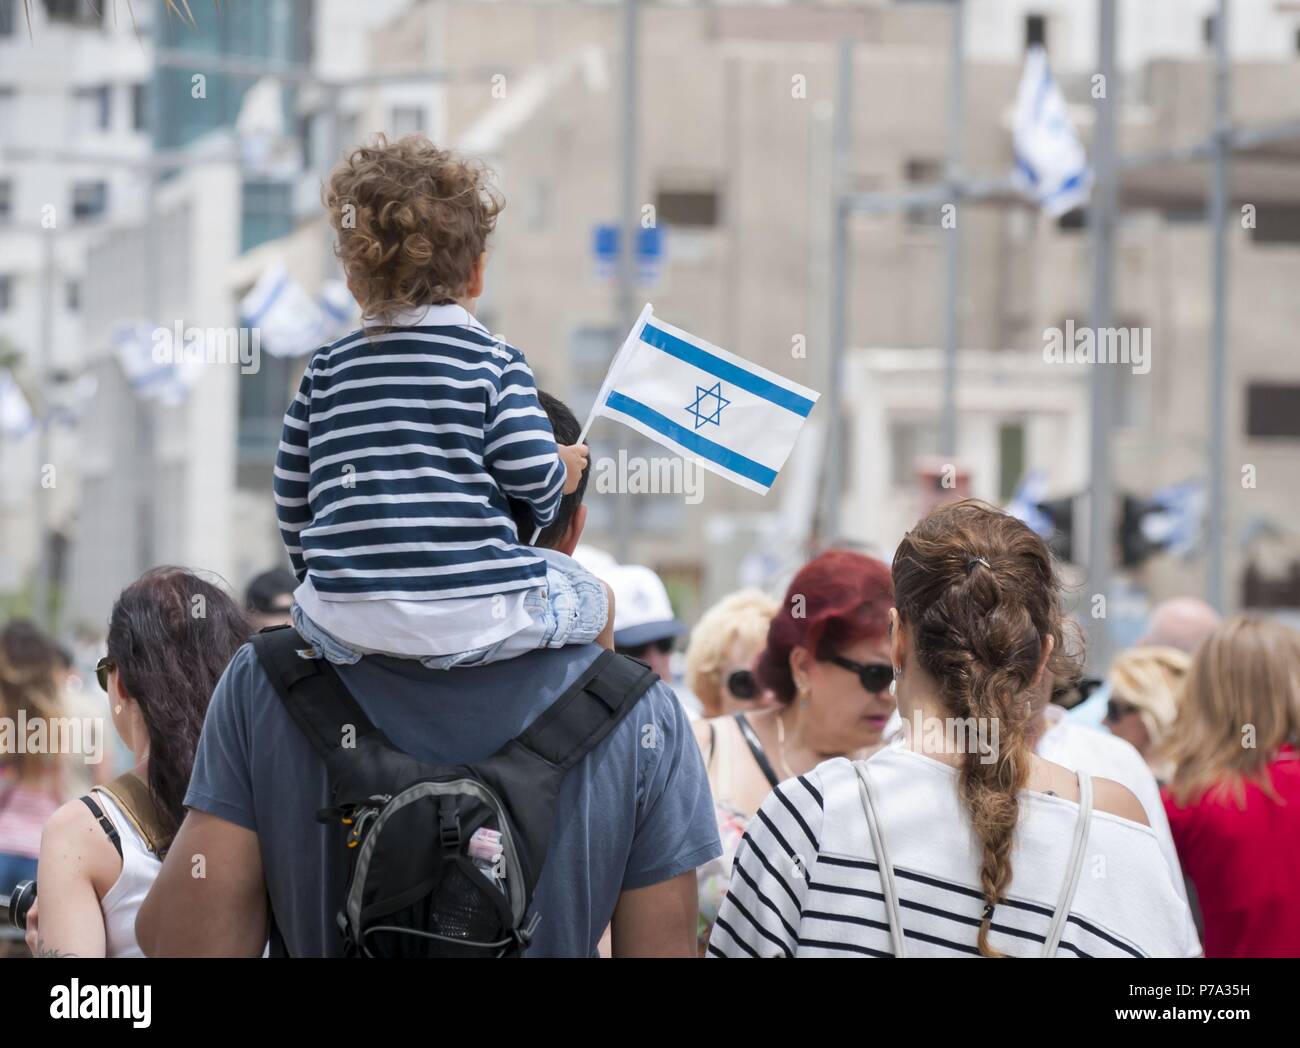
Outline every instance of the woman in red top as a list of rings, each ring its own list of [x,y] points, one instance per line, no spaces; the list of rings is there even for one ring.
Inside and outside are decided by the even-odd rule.
[[[1205,956],[1300,956],[1300,762],[1295,745],[1300,738],[1300,635],[1278,623],[1240,617],[1223,624],[1203,645],[1193,661],[1167,752],[1177,771],[1163,793],[1170,824],[1183,869],[1194,885],[1204,919]]]

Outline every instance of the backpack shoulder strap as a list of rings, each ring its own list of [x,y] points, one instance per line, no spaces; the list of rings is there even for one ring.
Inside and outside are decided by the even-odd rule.
[[[1048,934],[1044,943],[1043,957],[1052,957],[1056,954],[1073,902],[1085,857],[1086,845],[1093,809],[1093,788],[1091,778],[1087,772],[1080,769],[1076,773],[1080,790],[1079,812],[1065,879]]]
[[[317,752],[325,759],[342,748],[342,726],[347,725],[354,727],[356,740],[372,735],[388,744],[344,685],[331,664],[313,648],[291,627],[275,627],[259,632],[251,642],[262,666],[287,710]]]
[[[172,837],[161,809],[146,783],[132,772],[128,771],[107,784],[94,787],[91,792],[101,791],[111,797],[127,818],[150,852],[162,859],[165,854]]]
[[[868,768],[866,761],[856,761],[855,767],[859,780],[860,797],[866,819],[878,870],[895,958],[906,957],[906,943],[893,867],[888,857]]]
[[[647,665],[639,660],[606,650],[602,652],[574,683],[513,742],[566,772],[611,732],[636,703],[659,678]]]

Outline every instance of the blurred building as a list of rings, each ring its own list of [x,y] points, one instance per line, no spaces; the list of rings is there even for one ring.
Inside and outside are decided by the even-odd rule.
[[[291,365],[267,353],[247,375],[228,363],[210,363],[194,371],[183,394],[160,398],[124,372],[119,330],[137,324],[144,332],[193,328],[211,340],[241,328],[236,299],[229,282],[229,268],[240,255],[295,228],[294,197],[304,163],[298,145],[296,84],[278,84],[272,73],[311,65],[314,9],[309,0],[271,0],[253,5],[191,5],[195,23],[181,22],[152,0],[133,4],[137,14],[149,11],[154,31],[148,40],[127,44],[143,50],[150,79],[146,115],[155,164],[136,178],[154,216],[139,215],[132,225],[96,239],[87,252],[88,282],[81,365],[101,389],[82,422],[80,510],[67,581],[70,619],[100,621],[121,587],[153,564],[174,563],[210,570],[236,586],[266,563],[244,561],[244,486],[270,489],[265,459],[275,451],[265,417],[282,414]]]
[[[945,162],[949,14],[945,5],[900,2],[833,6],[647,7],[642,18],[641,145],[638,195],[663,231],[665,257],[641,293],[662,317],[815,388],[826,389],[829,107],[835,91],[834,41],[847,34],[857,40],[851,185],[857,191],[894,192],[939,181]],[[620,12],[605,6],[430,1],[373,36],[372,48],[391,62],[404,53],[514,68],[498,98],[473,81],[448,90],[447,141],[491,156],[510,203],[501,220],[485,313],[489,323],[525,348],[543,385],[565,396],[580,414],[589,406],[618,332],[612,288],[592,252],[596,227],[615,220],[618,198]],[[975,495],[1004,503],[1026,467],[1044,467],[1054,496],[1074,495],[1087,485],[1087,374],[1042,363],[1045,329],[1088,322],[1091,272],[1086,217],[1076,213],[1054,222],[1020,203],[964,206],[960,325],[963,354],[962,465]],[[1117,254],[1116,325],[1151,330],[1153,368],[1117,378],[1116,485],[1139,493],[1204,474],[1210,242],[1204,218],[1205,166],[1183,164],[1126,174]],[[886,555],[925,501],[916,465],[938,450],[938,374],[931,350],[941,338],[943,233],[935,213],[854,219],[851,234],[851,345],[922,352],[913,367],[873,374],[886,355],[868,353],[854,366],[843,537]],[[1241,492],[1228,511],[1233,538],[1256,516],[1287,528],[1297,476],[1296,436],[1264,437],[1277,418],[1250,420],[1248,403],[1272,404],[1300,379],[1284,337],[1300,318],[1290,292],[1300,260],[1300,178],[1293,158],[1260,153],[1234,162],[1235,207],[1255,204],[1257,223],[1231,236],[1232,461],[1267,463],[1268,481]],[[1010,118],[1024,47],[1041,41],[1058,60],[1076,124],[1086,140],[1092,128],[1087,64],[1095,52],[1095,4],[1000,5],[972,0],[964,146],[965,169],[997,176],[1011,170]],[[1154,150],[1203,140],[1210,126],[1212,74],[1200,16],[1185,3],[1121,4],[1123,150]],[[715,520],[780,522],[791,485],[787,474],[765,500],[708,476],[701,506],[653,495],[634,496],[634,552],[703,600],[719,596],[763,543]],[[1260,3],[1234,5],[1234,119],[1244,126],[1297,114],[1300,12]],[[1154,596],[1202,589],[1203,565],[1157,556],[1137,574]],[[656,454],[620,427],[598,422],[592,437],[597,457],[623,447]],[[1246,551],[1233,541],[1228,575],[1239,600]],[[593,499],[592,530],[611,529],[614,516]],[[801,535],[776,533],[789,557],[799,557]]]
[[[64,424],[51,425],[48,448],[41,443],[40,418],[47,406],[60,403],[79,411],[87,388],[74,384],[83,360],[88,247],[102,232],[140,221],[144,208],[142,172],[151,152],[146,122],[151,24],[149,5],[138,4],[138,24],[113,19],[83,3],[37,0],[30,4],[31,33],[20,0],[0,0],[0,358],[0,370],[12,373],[33,416],[28,427],[0,427],[0,471],[7,480],[0,488],[0,595],[11,595],[31,584],[31,570],[39,556],[42,519],[50,530],[50,564],[62,564],[77,503],[79,437]]]

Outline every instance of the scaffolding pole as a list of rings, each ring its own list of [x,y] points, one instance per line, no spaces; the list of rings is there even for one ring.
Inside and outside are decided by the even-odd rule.
[[[622,182],[621,188],[618,267],[615,310],[616,320],[610,359],[635,321],[638,310],[635,302],[638,240],[640,224],[637,204],[638,92],[638,45],[639,13],[638,0],[623,0],[623,62],[620,175]],[[631,533],[634,526],[628,492],[620,491],[614,500],[614,555],[618,562],[626,563],[630,555]]]
[[[945,231],[945,305],[943,335],[943,369],[940,454],[951,460],[957,453],[957,356],[960,327],[959,310],[960,292],[961,216],[955,214],[953,225]],[[962,182],[962,145],[964,114],[964,38],[965,8],[963,0],[952,0],[952,14],[948,114],[948,150],[946,180],[951,204],[959,211]]]
[[[820,537],[831,542],[838,541],[844,460],[843,393],[845,362],[847,351],[847,292],[849,257],[848,244],[848,183],[847,174],[852,128],[853,71],[853,41],[847,38],[840,40],[838,58],[837,97],[833,118],[831,184],[832,208],[832,231],[830,285],[829,363],[827,383],[829,412],[823,485],[824,498]]]
[[[1115,144],[1116,108],[1119,102],[1115,63],[1116,39],[1116,0],[1100,0],[1098,10],[1098,68],[1106,94],[1098,100],[1093,148],[1095,183],[1089,215],[1092,236],[1093,280],[1090,319],[1095,333],[1111,326],[1112,308],[1114,239],[1117,205],[1117,169]],[[1104,609],[1098,617],[1095,600],[1098,595],[1110,601],[1112,546],[1111,510],[1112,506],[1110,441],[1113,418],[1113,368],[1098,365],[1091,368],[1090,480],[1088,501],[1087,562],[1090,614],[1085,618],[1089,632],[1089,663],[1095,672],[1103,672],[1110,661],[1110,639]]]
[[[1212,230],[1212,320],[1209,350],[1208,385],[1210,431],[1208,454],[1206,573],[1207,601],[1221,613],[1225,611],[1224,567],[1226,506],[1226,412],[1227,362],[1226,358],[1227,216],[1229,185],[1229,157],[1231,130],[1227,0],[1218,0],[1214,24],[1215,66],[1215,91],[1212,176],[1208,203],[1209,219]]]

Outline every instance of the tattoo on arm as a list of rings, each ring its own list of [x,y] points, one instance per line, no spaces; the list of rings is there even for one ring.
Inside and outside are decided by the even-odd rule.
[[[78,955],[74,953],[60,951],[52,947],[47,946],[43,939],[38,938],[36,956],[38,958],[62,958],[77,957]]]

